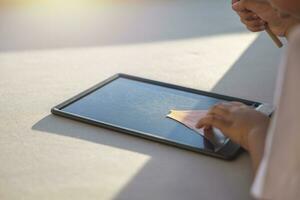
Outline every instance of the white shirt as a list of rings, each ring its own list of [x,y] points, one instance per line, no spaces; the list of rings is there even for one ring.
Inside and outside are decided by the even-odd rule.
[[[256,175],[251,191],[254,197],[259,199],[276,200],[295,200],[300,199],[300,27],[296,27],[291,34],[289,40],[289,44],[283,64],[279,75],[277,87],[277,94],[275,97],[276,110],[271,123],[267,136],[264,155]]]

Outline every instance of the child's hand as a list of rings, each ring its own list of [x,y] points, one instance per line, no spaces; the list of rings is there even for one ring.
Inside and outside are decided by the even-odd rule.
[[[269,123],[269,117],[244,104],[237,102],[231,102],[229,103],[224,103],[218,104],[212,107],[209,111],[207,115],[199,121],[196,127],[198,128],[209,127],[213,126],[221,130],[224,134],[235,142],[239,144],[248,151],[249,149],[249,136],[253,133],[257,133],[266,134]]]

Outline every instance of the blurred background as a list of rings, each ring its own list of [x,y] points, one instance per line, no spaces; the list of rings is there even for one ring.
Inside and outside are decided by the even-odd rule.
[[[0,0],[0,51],[9,51],[33,49],[45,49],[90,46],[96,46],[163,41],[168,40],[176,40],[189,38],[208,37],[214,35],[242,32],[246,31],[239,21],[238,17],[231,11],[231,2],[227,0]]]

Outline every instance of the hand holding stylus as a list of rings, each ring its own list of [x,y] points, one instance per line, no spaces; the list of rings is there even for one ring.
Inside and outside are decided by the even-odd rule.
[[[299,24],[299,20],[293,18],[289,16],[285,16],[281,14],[273,8],[268,1],[264,0],[232,0],[232,7],[237,13],[240,17],[242,23],[244,23],[249,30],[255,32],[263,31],[265,30],[269,35],[278,47],[282,46],[280,39],[276,36],[283,36],[287,37],[289,31],[294,25]]]

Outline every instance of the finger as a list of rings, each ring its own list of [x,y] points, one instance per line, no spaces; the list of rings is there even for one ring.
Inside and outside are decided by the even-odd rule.
[[[232,5],[232,9],[236,11],[237,12],[247,11],[248,10],[246,6],[245,5],[244,0],[242,0],[240,1],[234,2]]]
[[[248,21],[261,19],[254,13],[252,12],[238,12],[238,14],[240,17],[241,18],[242,18]]]
[[[230,123],[222,118],[216,115],[208,115],[207,117],[203,118],[197,123],[196,128],[200,129],[201,128],[206,127],[208,126],[217,128],[221,130],[221,131],[225,130],[229,127]],[[210,130],[209,128],[208,130]]]
[[[254,27],[246,26],[248,30],[250,30],[252,32],[257,32],[264,31],[266,27],[264,26],[258,26]]]
[[[225,118],[230,114],[230,111],[229,106],[228,106],[224,103],[219,103],[221,104],[217,104],[212,107],[209,111],[208,113],[211,114],[215,114],[221,116]]]
[[[228,102],[222,102],[216,105],[223,107],[225,109],[229,110],[234,107],[237,106],[239,106],[246,105],[242,103],[237,101],[232,101]]]
[[[244,106],[245,104],[241,102],[235,101],[231,101],[230,104],[233,105],[240,106]]]
[[[213,135],[214,132],[212,128],[210,129],[204,129],[203,131],[204,135],[209,137]]]
[[[196,128],[201,128],[205,126],[210,126],[218,128],[218,129],[223,130],[227,128],[230,124],[228,121],[221,117],[217,115],[210,114],[203,118],[197,123]]]
[[[239,1],[240,0],[232,0],[232,4],[233,4]]]
[[[204,129],[204,131],[211,131],[212,130],[212,126],[205,126]]]
[[[247,20],[243,18],[240,18],[241,22],[244,23],[248,28],[248,26],[250,27],[254,27],[265,26],[266,23],[262,20],[258,19],[259,20]]]
[[[255,1],[255,2],[252,0],[239,0],[241,1],[234,2],[232,5],[232,9],[238,12],[239,11],[249,11],[256,10],[258,8],[262,9],[263,8],[265,7],[263,6],[269,6],[269,2],[267,1]],[[259,4],[261,5],[258,5]]]

